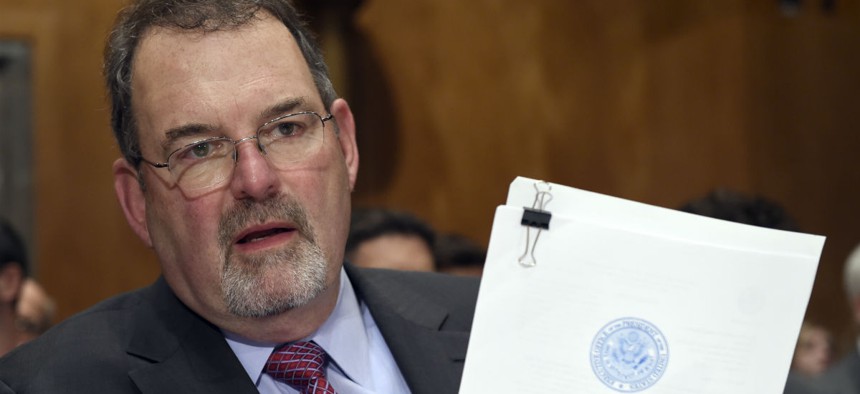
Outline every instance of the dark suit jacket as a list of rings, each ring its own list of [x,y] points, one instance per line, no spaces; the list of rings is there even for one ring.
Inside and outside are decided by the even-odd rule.
[[[63,322],[38,339],[15,350],[0,360],[0,393],[257,393],[255,387],[217,328],[193,312],[178,300],[162,278],[149,287],[107,300]],[[456,393],[458,389],[477,295],[478,281],[474,279],[422,273],[359,269],[346,265],[347,272],[359,299],[367,304],[411,390],[415,393]]]
[[[790,370],[783,393],[784,394],[819,394],[819,392],[813,384],[813,380],[809,378]]]
[[[818,393],[827,394],[860,394],[860,354],[855,350],[834,365],[820,377],[813,382]]]

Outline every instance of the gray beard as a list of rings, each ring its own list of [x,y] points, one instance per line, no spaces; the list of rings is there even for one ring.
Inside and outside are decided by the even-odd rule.
[[[243,201],[224,215],[219,228],[219,236],[224,258],[221,279],[222,294],[229,313],[242,317],[259,318],[273,316],[306,305],[326,289],[327,261],[314,236],[304,208],[292,199],[281,195],[261,202]],[[234,255],[232,249],[232,236],[248,225],[273,220],[288,220],[296,224],[298,232],[295,242],[279,250],[251,255]]]

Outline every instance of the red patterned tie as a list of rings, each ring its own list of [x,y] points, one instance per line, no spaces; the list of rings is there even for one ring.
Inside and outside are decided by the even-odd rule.
[[[303,341],[285,345],[276,349],[269,358],[264,371],[277,380],[284,382],[297,389],[303,394],[337,394],[325,377],[325,365],[327,358],[325,351],[313,341]]]

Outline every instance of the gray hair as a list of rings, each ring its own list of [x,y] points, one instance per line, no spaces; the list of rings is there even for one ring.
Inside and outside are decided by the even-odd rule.
[[[324,105],[329,108],[337,96],[332,84],[320,49],[298,12],[288,0],[137,0],[120,12],[106,44],[104,56],[104,72],[111,103],[111,125],[122,154],[129,163],[139,167],[141,156],[138,134],[132,109],[132,65],[136,49],[141,38],[152,27],[160,27],[208,32],[233,29],[251,23],[259,17],[258,13],[262,11],[268,12],[283,23],[295,38],[309,68]]]
[[[860,245],[857,245],[847,259],[845,263],[843,275],[845,288],[847,294],[851,299],[860,295]]]

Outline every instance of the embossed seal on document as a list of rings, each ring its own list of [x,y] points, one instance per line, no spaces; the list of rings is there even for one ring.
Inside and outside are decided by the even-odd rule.
[[[635,392],[647,389],[659,381],[666,369],[669,357],[668,343],[658,328],[645,320],[631,317],[627,317],[612,321],[599,330],[592,343],[590,357],[591,365],[595,374],[605,385],[619,392]]]

